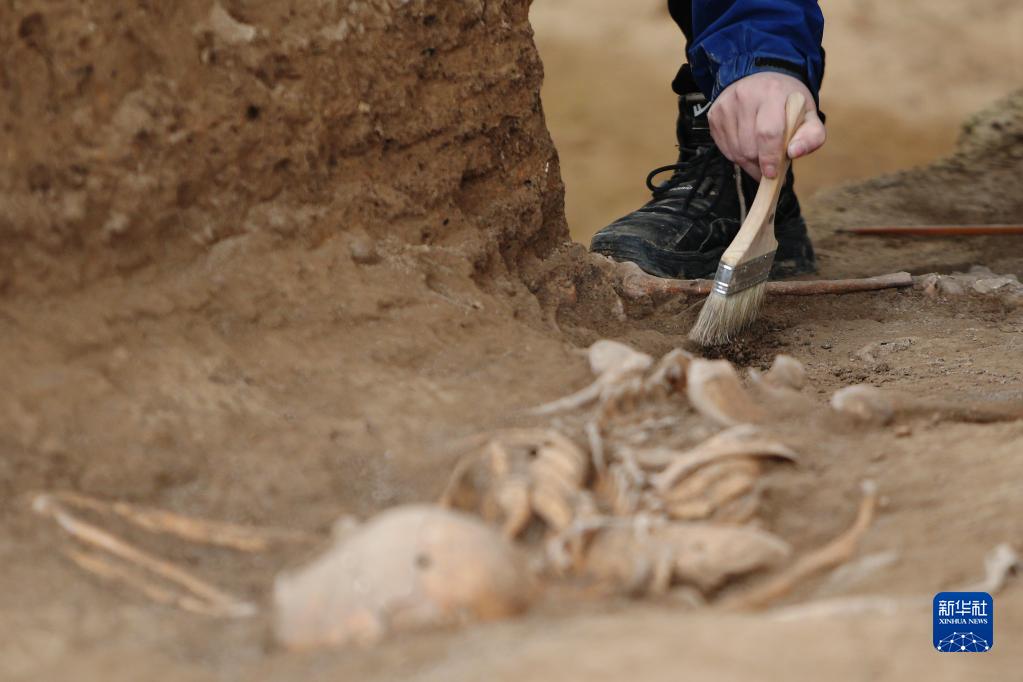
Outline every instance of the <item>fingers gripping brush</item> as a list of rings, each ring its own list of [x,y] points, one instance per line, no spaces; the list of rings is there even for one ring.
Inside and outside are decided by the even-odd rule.
[[[786,178],[790,162],[787,153],[783,152],[782,161],[775,178],[764,178],[761,182],[753,203],[738,233],[721,258],[712,289],[689,336],[691,340],[705,346],[727,343],[752,323],[757,317],[764,298],[766,285],[778,244],[774,235],[774,218],[781,189]],[[788,145],[799,125],[804,111],[805,97],[794,92],[786,101],[786,124],[783,149],[787,150]]]

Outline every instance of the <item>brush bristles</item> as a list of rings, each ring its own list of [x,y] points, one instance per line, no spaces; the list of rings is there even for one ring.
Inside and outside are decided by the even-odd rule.
[[[728,296],[715,292],[710,293],[688,338],[703,346],[709,346],[727,343],[753,323],[758,316],[766,292],[766,281],[737,293]]]

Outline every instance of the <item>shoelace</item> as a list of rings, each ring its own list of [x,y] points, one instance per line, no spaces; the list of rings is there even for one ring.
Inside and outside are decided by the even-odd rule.
[[[655,201],[665,197],[666,193],[689,181],[689,179],[683,176],[682,172],[696,167],[699,171],[696,180],[692,184],[693,191],[688,192],[683,203],[676,211],[680,214],[684,214],[688,209],[693,198],[699,193],[704,191],[703,185],[708,177],[711,155],[707,153],[705,148],[697,148],[693,157],[686,160],[656,168],[649,173],[646,179],[646,186],[651,192]],[[672,171],[672,176],[666,181],[658,185],[653,182],[655,177],[668,171]]]
[[[646,179],[646,187],[655,195],[673,189],[684,181],[681,175],[682,171],[692,168],[698,162],[701,172],[701,176],[697,186],[705,179],[707,166],[710,155],[706,154],[704,148],[697,148],[692,158],[675,163],[655,168],[648,175]],[[667,181],[658,185],[653,183],[653,179],[658,175],[670,171],[674,174]]]
[[[691,168],[694,162],[699,161],[700,173],[697,180],[693,185],[693,191],[688,194],[678,212],[683,213],[688,209],[693,197],[702,190],[702,184],[707,179],[710,155],[704,154],[704,149],[698,147],[693,159],[663,166],[653,169],[646,178],[646,186],[651,192],[655,200],[659,199],[667,192],[676,188],[687,180],[681,175],[681,171]],[[739,205],[740,218],[740,224],[745,221],[747,210],[747,204],[742,186],[741,169],[738,164],[733,164],[734,177]],[[652,182],[656,176],[669,171],[674,174],[664,183],[656,185]]]

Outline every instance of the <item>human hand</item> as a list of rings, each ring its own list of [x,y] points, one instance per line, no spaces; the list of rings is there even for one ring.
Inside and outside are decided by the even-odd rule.
[[[785,152],[793,159],[812,153],[821,147],[826,139],[826,132],[808,88],[798,78],[775,72],[759,72],[738,80],[721,92],[708,113],[710,127],[713,138],[725,157],[737,164],[756,180],[776,177]],[[785,108],[787,97],[794,92],[803,93],[806,102],[803,122],[788,145],[783,151],[785,125]]]

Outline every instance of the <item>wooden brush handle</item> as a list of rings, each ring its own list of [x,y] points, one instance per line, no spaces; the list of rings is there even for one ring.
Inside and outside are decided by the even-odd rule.
[[[805,97],[799,93],[791,93],[786,102],[786,124],[782,154],[782,161],[774,178],[763,178],[748,214],[735,238],[721,258],[722,262],[733,267],[776,250],[777,244],[774,235],[774,224],[775,212],[781,189],[785,182],[790,163],[787,147],[804,119]]]

